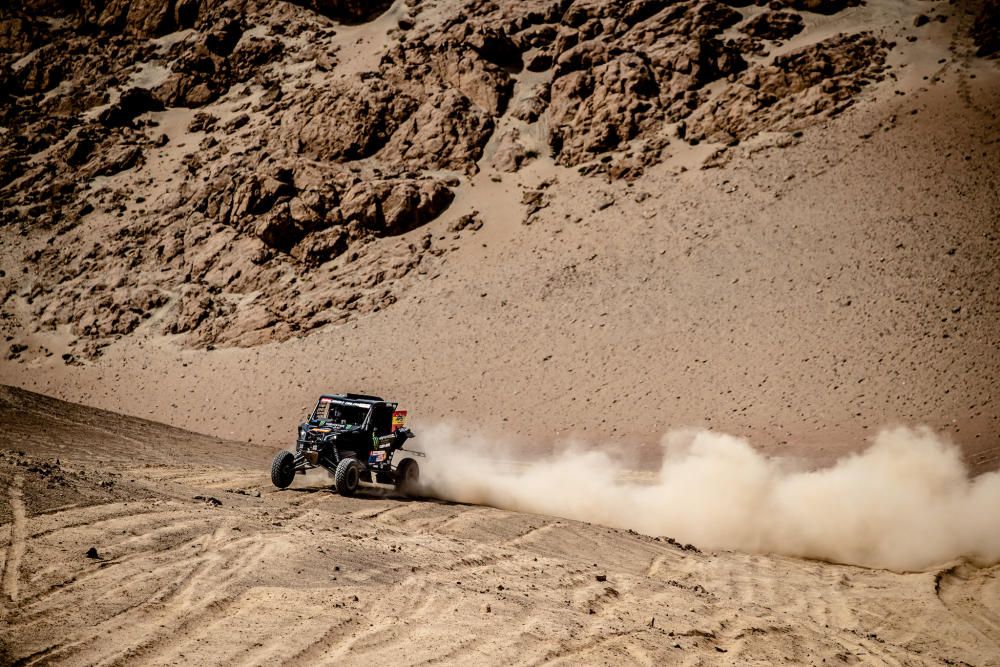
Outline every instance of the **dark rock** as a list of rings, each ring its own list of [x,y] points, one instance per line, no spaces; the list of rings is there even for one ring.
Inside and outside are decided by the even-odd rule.
[[[64,158],[67,164],[75,167],[84,164],[91,156],[96,146],[96,142],[94,136],[86,132],[80,132],[77,136],[68,140],[64,150]]]
[[[980,57],[988,57],[1000,52],[1000,0],[985,0],[981,5],[975,20],[970,29],[970,35],[977,47],[976,55]]]
[[[209,132],[213,130],[218,121],[217,117],[209,113],[201,111],[196,113],[187,128],[187,132]]]
[[[542,188],[535,190],[525,190],[522,194],[522,198],[521,203],[526,205],[526,212],[523,220],[524,224],[530,224],[538,212],[548,206],[548,201]]]
[[[848,7],[860,5],[861,0],[790,0],[789,5],[794,9],[829,15],[834,14]]]
[[[338,161],[355,160],[371,156],[379,150],[418,107],[418,103],[381,79],[369,79],[336,84],[323,93],[284,115],[282,119],[282,132],[296,142],[301,152],[316,159]]]
[[[409,170],[430,169],[462,169],[469,171],[474,168],[494,128],[493,119],[458,90],[450,89],[435,92],[400,126],[379,154],[381,160]]]
[[[540,52],[531,57],[526,66],[527,69],[532,72],[542,72],[551,68],[553,64],[553,59],[551,54],[546,52]]]
[[[9,14],[4,12],[0,14],[0,53],[9,54],[19,54],[29,52],[40,42],[45,31],[45,26],[37,22],[28,16],[15,13]]]
[[[686,120],[686,133],[689,143],[706,139],[728,144],[734,139],[745,139],[765,127],[794,130],[788,124],[794,119],[831,112],[848,102],[860,91],[861,81],[873,76],[884,60],[888,44],[867,33],[838,35],[774,59],[773,63],[755,65],[715,97],[712,105],[700,106]]]
[[[518,47],[504,31],[493,28],[483,27],[474,31],[466,38],[466,43],[473,48],[480,57],[502,67],[520,68],[522,64],[521,53]]]
[[[785,40],[801,32],[804,27],[802,17],[796,13],[781,11],[766,11],[748,20],[740,27],[740,31],[752,37],[770,40]]]
[[[296,4],[306,7],[335,20],[346,23],[363,23],[371,20],[388,9],[392,4],[392,0],[290,0]]]
[[[241,113],[234,117],[223,125],[223,129],[228,132],[232,132],[245,126],[249,123],[250,119],[249,115],[245,113]]]
[[[468,229],[475,231],[483,227],[483,222],[480,217],[478,211],[474,211],[460,217],[448,226],[448,231],[455,233]]]
[[[63,81],[66,75],[64,63],[51,44],[40,48],[28,62],[18,70],[13,73],[12,77],[20,93],[29,94],[44,93],[53,89]]]
[[[153,95],[150,91],[143,88],[131,88],[121,94],[119,101],[104,109],[99,115],[98,120],[107,127],[119,127],[130,123],[138,116],[149,111],[162,111],[164,107],[163,103]]]
[[[143,152],[142,147],[135,145],[117,145],[104,152],[98,152],[92,161],[91,174],[98,176],[109,176],[135,167],[143,159]]]
[[[85,24],[110,32],[118,32],[142,38],[154,37],[164,34],[174,27],[174,14],[171,0],[144,0],[136,2],[105,2],[101,0],[81,0],[81,15]]]
[[[227,61],[233,82],[240,82],[249,80],[259,68],[278,59],[284,51],[283,43],[279,39],[270,38],[248,37],[244,36]]]
[[[243,34],[243,29],[242,22],[236,18],[223,19],[223,20],[216,24],[214,28],[205,35],[204,40],[205,45],[211,52],[222,56],[226,56],[230,54],[236,46]]]

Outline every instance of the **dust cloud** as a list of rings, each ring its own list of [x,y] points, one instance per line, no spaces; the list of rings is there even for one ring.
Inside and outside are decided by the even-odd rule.
[[[962,558],[984,565],[1000,562],[1000,471],[970,478],[958,448],[926,428],[895,428],[882,431],[865,451],[842,458],[828,468],[809,470],[801,462],[764,456],[740,438],[708,431],[675,432],[664,436],[660,471],[641,476],[607,453],[568,445],[557,454],[531,462],[505,462],[501,445],[465,435],[447,425],[422,429],[419,442],[428,455],[421,474],[429,494],[444,499],[585,521],[693,543],[702,548],[778,554],[901,571],[921,570]]]

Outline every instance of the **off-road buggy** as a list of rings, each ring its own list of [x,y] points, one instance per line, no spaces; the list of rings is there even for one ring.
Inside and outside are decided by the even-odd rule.
[[[419,479],[419,467],[416,458],[425,456],[421,452],[404,449],[404,444],[415,435],[405,426],[406,411],[396,411],[397,405],[375,396],[348,393],[322,395],[307,421],[299,426],[294,454],[286,450],[277,453],[272,462],[271,479],[277,488],[288,488],[296,475],[318,467],[326,469],[334,476],[336,491],[345,496],[354,495],[360,483],[392,485],[404,493],[412,492]]]

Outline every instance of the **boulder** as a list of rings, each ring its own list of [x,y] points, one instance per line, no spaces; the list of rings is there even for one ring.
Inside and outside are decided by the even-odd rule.
[[[801,32],[804,27],[803,19],[799,14],[783,11],[765,11],[743,23],[739,28],[741,32],[755,38],[770,40],[785,40]]]
[[[173,0],[80,0],[80,8],[84,23],[108,32],[121,32],[137,37],[156,37],[170,31],[174,26]]]
[[[294,3],[313,10],[330,18],[345,23],[363,23],[371,20],[386,11],[392,4],[392,0],[289,0]]]
[[[89,166],[88,172],[95,176],[110,176],[132,168],[141,162],[143,155],[143,148],[137,145],[121,144],[112,146],[110,149],[97,151]]]
[[[435,218],[447,208],[454,196],[442,181],[434,179],[390,179],[358,183],[345,193],[340,207],[345,221],[349,223],[353,222],[379,236],[402,234]]]
[[[381,160],[405,169],[449,169],[473,171],[492,132],[494,125],[491,117],[455,88],[435,91],[398,129],[378,155]]]
[[[557,79],[552,84],[549,117],[553,128],[550,140],[561,164],[570,165],[580,164],[597,154],[611,150],[636,137],[645,126],[655,122],[659,85],[648,61],[639,54],[625,54],[591,70],[578,70]]]
[[[860,5],[862,0],[789,0],[788,4],[794,9],[829,15],[834,14],[848,7]]]
[[[1000,52],[1000,0],[985,0],[980,7],[978,14],[970,29],[970,34],[977,47],[976,55],[980,57],[988,57]]]
[[[867,79],[876,76],[885,58],[888,44],[868,33],[838,35],[774,59],[772,63],[755,65],[717,95],[713,104],[699,107],[687,120],[687,138],[704,138],[724,144],[736,139],[742,140],[766,128],[776,130],[797,128],[807,118],[824,113],[834,112],[850,102]]]
[[[384,232],[388,235],[401,234],[424,224],[438,217],[448,206],[454,198],[453,193],[440,180],[401,180],[392,185],[382,201],[381,207],[384,220]]]
[[[491,116],[501,116],[505,111],[513,89],[513,80],[505,70],[490,61],[482,59],[474,49],[466,45],[462,46],[447,45],[436,53],[432,61],[432,65],[443,82],[458,91],[467,98],[484,113]]]
[[[357,79],[348,82],[338,83],[289,110],[281,119],[281,132],[295,147],[297,151],[314,159],[340,162],[361,159],[372,155],[382,148],[397,129],[417,108],[417,102],[386,82],[378,79],[361,80]]]
[[[0,54],[21,54],[30,51],[40,40],[45,30],[44,26],[37,23],[27,16],[18,14],[7,14],[0,10]]]
[[[308,266],[318,266],[338,256],[347,250],[349,242],[349,236],[346,230],[342,228],[330,228],[317,233],[308,235],[291,250],[291,255]]]
[[[521,52],[519,48],[503,30],[486,26],[475,29],[466,39],[466,43],[483,59],[503,67],[520,68],[522,64]]]
[[[99,122],[107,127],[119,127],[130,123],[138,116],[149,111],[162,111],[164,107],[163,103],[147,89],[135,87],[122,93],[118,101],[101,111],[98,117]]]

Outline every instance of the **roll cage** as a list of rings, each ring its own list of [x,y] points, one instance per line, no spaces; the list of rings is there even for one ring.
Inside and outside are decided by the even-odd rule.
[[[347,425],[358,426],[363,431],[370,431],[378,436],[389,435],[392,431],[392,419],[398,403],[388,402],[381,398],[374,396],[347,393],[349,394],[327,394],[321,395],[311,415],[311,421],[328,420],[331,406],[339,406],[365,412],[363,416],[358,422]]]

